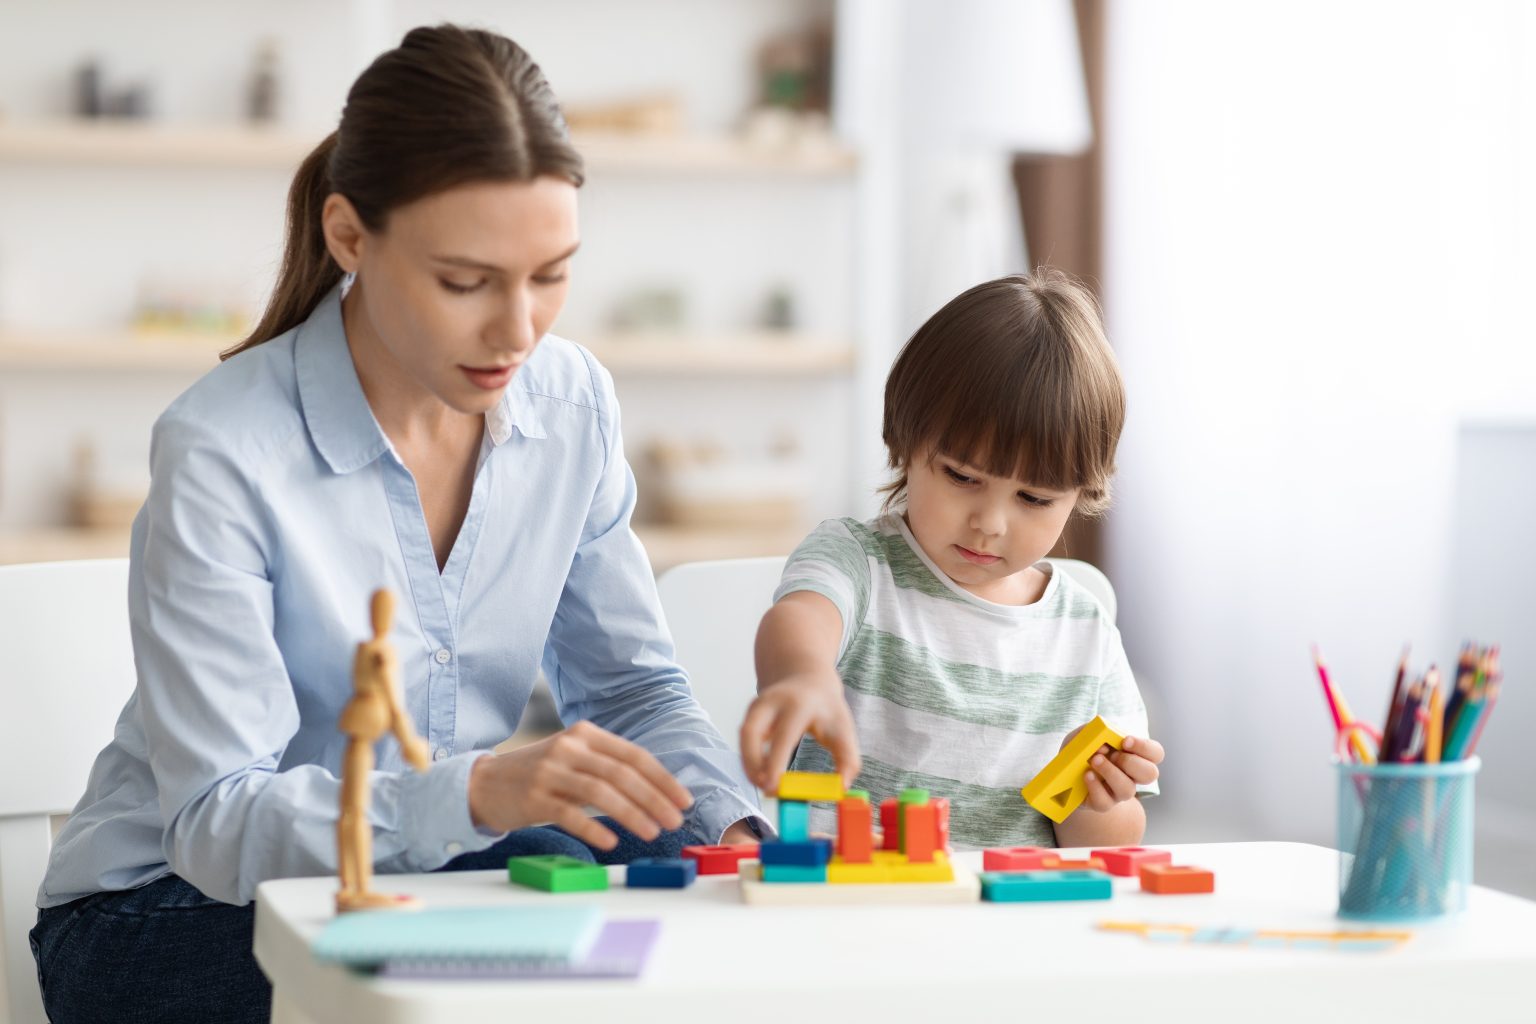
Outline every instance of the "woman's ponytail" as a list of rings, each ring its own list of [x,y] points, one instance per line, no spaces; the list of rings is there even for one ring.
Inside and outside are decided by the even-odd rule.
[[[221,354],[221,359],[227,359],[247,349],[284,333],[308,319],[321,300],[340,280],[342,272],[327,250],[321,223],[321,213],[325,200],[332,193],[329,165],[337,143],[337,132],[333,131],[306,158],[298,169],[288,194],[284,251],[278,279],[261,320],[247,337],[237,345]]]

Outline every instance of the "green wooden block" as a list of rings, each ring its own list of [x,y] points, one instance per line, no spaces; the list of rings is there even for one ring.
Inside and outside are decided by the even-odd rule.
[[[897,801],[901,804],[926,804],[930,797],[929,791],[921,788],[908,788],[902,790]]]
[[[608,873],[606,867],[563,855],[540,855],[509,858],[508,863],[509,882],[527,887],[549,892],[599,891],[608,889]]]
[[[852,798],[861,800],[868,803],[870,799],[868,792],[863,790],[849,790],[845,791],[845,798]]]

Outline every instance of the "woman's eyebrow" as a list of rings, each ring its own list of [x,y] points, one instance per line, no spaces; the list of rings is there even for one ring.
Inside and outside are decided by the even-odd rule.
[[[488,272],[500,274],[506,273],[506,269],[498,265],[472,259],[468,257],[446,254],[433,254],[430,258],[434,261],[451,265]],[[579,241],[561,254],[540,265],[540,270],[568,259],[576,253],[580,246]]]

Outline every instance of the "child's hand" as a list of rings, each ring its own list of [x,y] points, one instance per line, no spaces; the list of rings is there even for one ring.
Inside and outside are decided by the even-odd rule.
[[[1164,748],[1152,739],[1126,736],[1119,752],[1104,744],[1091,758],[1085,777],[1087,792],[1085,803],[1091,810],[1101,812],[1109,810],[1118,804],[1134,798],[1137,786],[1154,782],[1159,776],[1158,766],[1164,759]]]
[[[842,692],[842,682],[833,672],[829,678],[808,674],[788,676],[765,688],[751,704],[741,726],[740,739],[743,765],[750,781],[767,793],[775,792],[780,777],[806,732],[830,752],[846,786],[860,771],[861,761],[853,718]]]

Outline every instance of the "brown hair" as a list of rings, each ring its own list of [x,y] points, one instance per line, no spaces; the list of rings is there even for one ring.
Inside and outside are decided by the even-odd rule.
[[[1048,490],[1081,488],[1076,511],[1093,516],[1107,507],[1116,448],[1126,414],[1122,378],[1104,333],[1099,307],[1087,289],[1059,270],[1041,266],[1033,274],[1006,277],[975,286],[950,301],[919,328],[898,355],[886,383],[883,438],[896,479],[883,489],[887,512],[905,497],[910,461],[929,448],[995,476],[1020,478]]]
[[[221,356],[227,358],[284,333],[306,320],[343,274],[327,250],[320,221],[323,204],[332,192],[348,198],[369,230],[382,231],[391,209],[471,181],[526,181],[552,174],[580,186],[584,180],[583,161],[572,145],[555,97],[538,66],[520,46],[499,34],[445,25],[412,29],[397,48],[381,55],[360,75],[349,92],[339,125],[300,165],[288,194],[284,253],[277,282],[261,320],[247,338]]]

